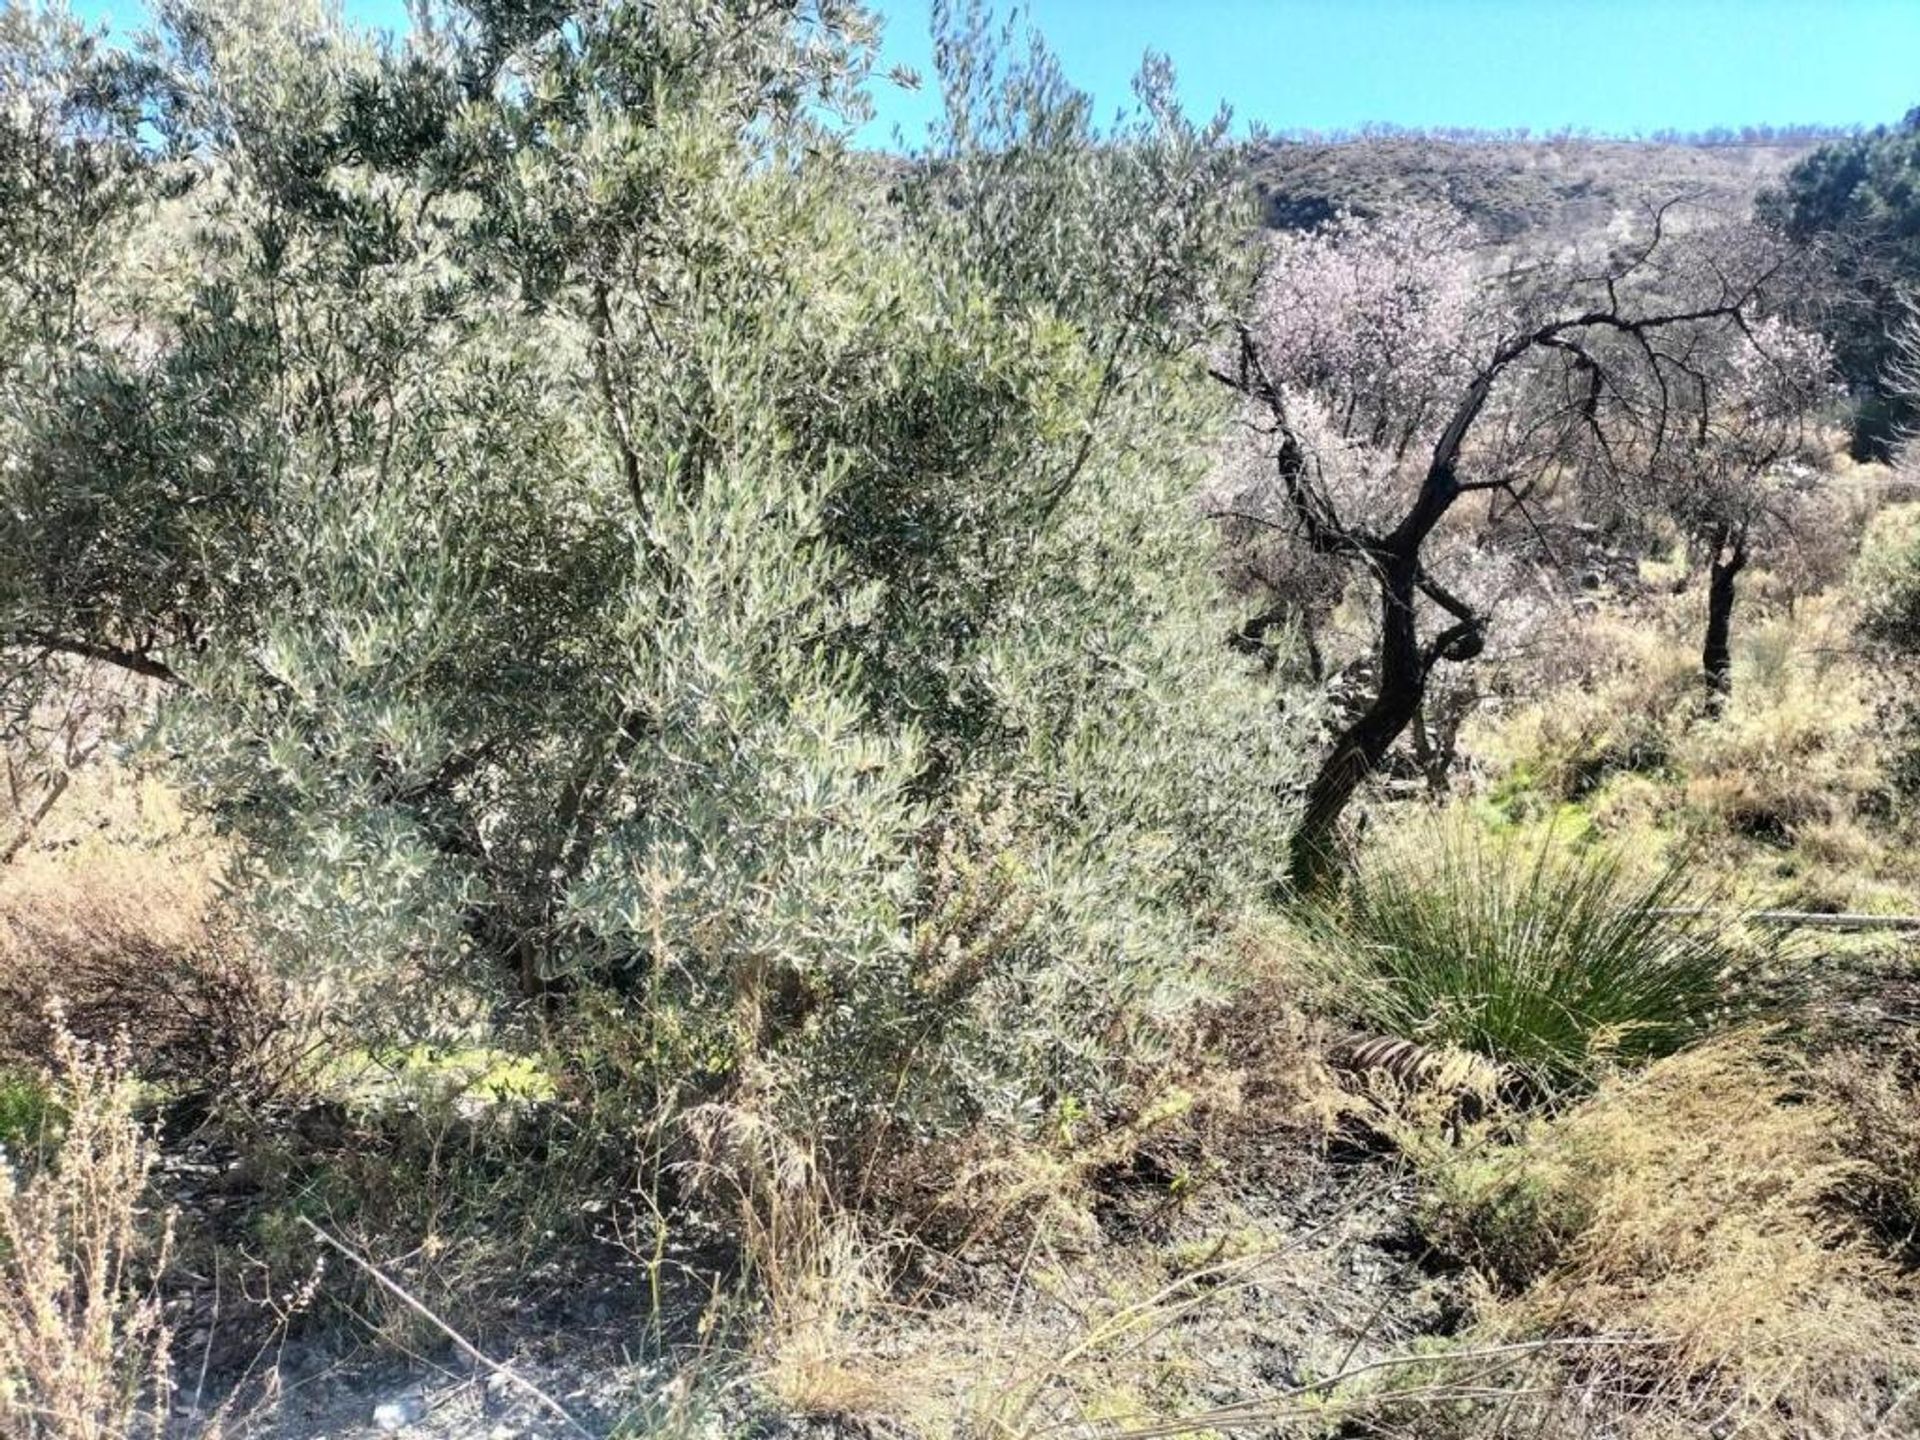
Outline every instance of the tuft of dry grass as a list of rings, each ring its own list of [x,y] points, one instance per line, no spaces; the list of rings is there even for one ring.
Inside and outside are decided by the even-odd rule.
[[[144,1200],[157,1149],[134,1115],[136,1087],[124,1055],[87,1046],[56,1024],[50,1084],[60,1133],[43,1137],[44,1156],[0,1155],[0,1433],[23,1440],[126,1440],[136,1434],[162,1435],[171,1387],[170,1332],[154,1282],[169,1262],[173,1222],[148,1215]]]
[[[1920,1034],[1902,1030],[1881,1046],[1844,1048],[1819,1059],[1812,1076],[1817,1091],[1827,1098],[1840,1120],[1839,1138],[1846,1151],[1860,1163],[1847,1195],[1888,1240],[1911,1257],[1920,1257]]]
[[[67,807],[51,816],[36,841],[0,870],[0,1059],[30,1064],[49,1053],[48,1005],[57,999],[66,1026],[82,1039],[103,1045],[125,1034],[135,1072],[173,1093],[264,1101],[285,1092],[300,1080],[313,1043],[292,989],[251,950],[219,907],[222,855],[212,842],[192,832],[169,793],[142,778],[96,763],[74,783]]]
[[[894,1273],[889,1247],[868,1237],[857,1217],[836,1206],[814,1149],[750,1104],[713,1102],[688,1111],[683,1124],[694,1151],[688,1167],[694,1191],[718,1203],[729,1215],[740,1245],[745,1278],[758,1299],[759,1312],[749,1334],[751,1369],[761,1392],[789,1413],[826,1418],[860,1418],[884,1408],[889,1394],[867,1362],[866,1335]]]
[[[1606,1396],[1650,1427],[1722,1420],[1744,1434],[1824,1434],[1828,1418],[1870,1415],[1861,1397],[1915,1382],[1920,1365],[1910,1283],[1838,1202],[1863,1171],[1842,1146],[1846,1117],[1832,1101],[1805,1093],[1795,1082],[1795,1064],[1760,1032],[1742,1031],[1664,1060],[1558,1116],[1535,1118],[1461,1149],[1430,1147],[1422,1158],[1433,1187],[1432,1232],[1447,1248],[1467,1259],[1482,1278],[1471,1344],[1598,1336],[1631,1342],[1605,1365],[1559,1375],[1559,1391]]]

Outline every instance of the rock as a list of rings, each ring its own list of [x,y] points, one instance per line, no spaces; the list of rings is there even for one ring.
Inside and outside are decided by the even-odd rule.
[[[376,1406],[373,1413],[373,1424],[383,1432],[394,1432],[416,1423],[427,1414],[427,1406],[423,1393],[413,1391]]]

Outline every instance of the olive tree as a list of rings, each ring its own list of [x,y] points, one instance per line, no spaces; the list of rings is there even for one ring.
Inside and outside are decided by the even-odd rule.
[[[0,467],[11,503],[0,516],[8,562],[0,581],[10,615],[28,621],[10,633],[0,692],[39,699],[59,677],[47,702],[0,708],[0,730],[13,828],[0,847],[0,859],[10,858],[65,790],[71,768],[138,702],[153,675],[95,668],[88,653],[106,630],[126,628],[114,610],[136,609],[162,624],[161,576],[127,574],[125,587],[107,582],[107,573],[138,548],[146,518],[115,504],[78,460],[103,443],[137,448],[142,418],[126,388],[96,362],[121,337],[140,281],[139,216],[166,197],[165,176],[140,141],[140,126],[155,90],[153,67],[85,30],[65,14],[10,6],[0,17],[0,325]],[[33,594],[58,595],[56,604],[22,609],[18,603]],[[124,590],[141,589],[141,600],[126,604]]]
[[[871,20],[837,1],[426,6],[406,42],[377,45],[317,9],[164,6],[151,125],[184,196],[147,214],[178,267],[137,324],[85,365],[126,392],[141,425],[77,431],[58,395],[9,394],[32,445],[20,472],[52,499],[7,537],[10,566],[84,483],[141,521],[132,554],[100,557],[102,604],[72,605],[63,571],[9,594],[5,633],[18,649],[55,625],[67,651],[152,674],[165,689],[153,753],[231,835],[259,934],[307,974],[384,1016],[431,998],[438,1016],[612,998],[666,1089],[765,1096],[841,1138],[873,1113],[1031,1120],[1054,1102],[1112,1100],[1206,989],[1194,962],[1252,880],[1246,839],[1284,833],[1265,784],[1297,763],[1298,735],[1271,719],[1271,687],[1202,637],[1223,623],[1206,532],[1188,504],[1219,409],[1187,354],[1234,298],[1239,202],[1223,128],[1184,121],[1159,66],[1144,71],[1137,119],[1103,134],[1043,51],[1010,51],[964,17],[941,40],[949,120],[891,185],[845,143],[871,61]]]

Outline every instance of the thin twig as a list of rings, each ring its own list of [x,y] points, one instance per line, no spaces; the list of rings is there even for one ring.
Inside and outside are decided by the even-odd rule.
[[[490,1358],[371,1261],[310,1218],[300,1217],[317,1238],[344,1256],[410,1309],[438,1329],[471,1359],[492,1373],[524,1389],[562,1420],[573,1431],[589,1440],[596,1440],[593,1433],[573,1417],[558,1401],[525,1377],[506,1365]]]

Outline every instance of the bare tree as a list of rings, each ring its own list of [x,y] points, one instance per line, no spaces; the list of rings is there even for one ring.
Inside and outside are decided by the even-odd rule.
[[[1659,378],[1668,390],[1659,400],[1680,405],[1684,421],[1652,448],[1640,473],[1630,476],[1628,491],[1638,504],[1671,517],[1708,569],[1708,597],[1702,651],[1702,675],[1710,717],[1720,714],[1733,690],[1731,632],[1740,576],[1757,550],[1793,535],[1817,492],[1825,461],[1819,423],[1834,394],[1832,355],[1823,339],[1774,317],[1705,335],[1683,371]]]
[[[1378,662],[1371,693],[1336,737],[1309,787],[1288,860],[1287,883],[1296,890],[1318,889],[1333,872],[1339,823],[1352,797],[1418,715],[1436,666],[1472,662],[1487,647],[1488,615],[1439,561],[1444,536],[1467,497],[1484,497],[1491,523],[1530,525],[1541,488],[1573,471],[1659,455],[1670,432],[1689,417],[1682,404],[1712,384],[1694,358],[1710,337],[1749,326],[1761,293],[1786,264],[1782,253],[1714,232],[1673,233],[1662,210],[1642,238],[1590,271],[1576,265],[1491,268],[1478,260],[1473,233],[1452,217],[1413,213],[1377,222],[1344,219],[1316,233],[1277,238],[1249,315],[1213,374],[1241,398],[1244,437],[1268,472],[1263,487],[1216,511],[1237,524],[1263,526],[1368,578],[1377,594]]]
[[[1890,357],[1880,379],[1887,392],[1912,402],[1920,402],[1920,288],[1904,293],[1899,302],[1899,318],[1892,323],[1888,333]],[[1891,461],[1896,471],[1905,474],[1920,473],[1920,434],[1909,428],[1899,433]]]

